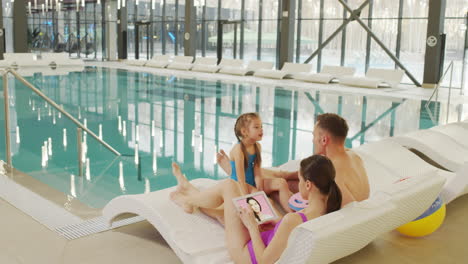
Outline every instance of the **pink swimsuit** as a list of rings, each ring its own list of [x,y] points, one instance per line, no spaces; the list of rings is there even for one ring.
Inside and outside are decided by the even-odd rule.
[[[260,233],[261,238],[265,246],[268,246],[269,244],[272,240],[276,232],[279,227],[282,220],[280,220],[275,226],[275,228],[271,230],[265,231]],[[257,264],[257,262],[251,239],[247,244],[248,249],[249,251],[251,262],[253,264]],[[305,222],[307,221],[307,217],[302,213],[301,212],[297,212],[301,217],[304,223]]]

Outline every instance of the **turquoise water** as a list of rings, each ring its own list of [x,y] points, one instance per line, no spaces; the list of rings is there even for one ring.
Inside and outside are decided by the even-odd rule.
[[[76,126],[49,106],[40,98],[18,82],[11,79],[10,97],[11,137],[14,167],[92,207],[101,208],[111,199],[122,194],[136,194],[166,188],[177,184],[171,173],[171,161],[177,161],[190,179],[204,177],[218,179],[227,177],[215,163],[215,152],[220,149],[229,151],[235,140],[233,129],[236,118],[240,113],[254,111],[259,112],[264,122],[263,156],[263,166],[272,166],[310,155],[312,151],[312,130],[316,115],[325,112],[334,112],[342,115],[348,120],[350,128],[347,146],[352,147],[382,138],[436,125],[422,106],[425,102],[378,96],[366,96],[315,90],[301,91],[279,87],[259,86],[247,83],[232,83],[153,75],[148,73],[93,67],[88,67],[82,72],[74,72],[61,76],[44,76],[39,73],[26,78],[83,123],[98,135],[102,124],[102,139],[124,155],[118,158],[89,135],[86,136],[87,154],[84,160],[89,159],[88,174],[85,161],[84,176],[78,176],[78,162]],[[43,162],[42,147],[49,137],[52,143],[52,152],[47,162]],[[445,105],[431,104],[430,111],[440,121]],[[2,106],[0,136],[4,139],[4,115]],[[5,160],[5,143],[0,141],[0,156]],[[138,165],[135,161],[135,147],[138,143]],[[66,147],[64,143],[64,129],[66,134]],[[119,116],[121,120],[119,131]]]

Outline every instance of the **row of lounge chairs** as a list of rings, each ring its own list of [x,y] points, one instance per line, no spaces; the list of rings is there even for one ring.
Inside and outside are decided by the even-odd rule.
[[[80,59],[70,59],[67,53],[41,53],[40,55],[32,53],[4,53],[4,60],[0,60],[0,68],[4,68],[13,67],[17,68],[30,67],[46,67],[53,66],[58,67],[78,67],[76,66],[84,67],[84,62]]]
[[[294,79],[307,82],[320,83],[327,83],[338,82],[344,85],[369,88],[389,87],[396,88],[400,83],[404,74],[404,70],[378,69],[369,69],[365,77],[354,77],[355,69],[351,67],[324,66],[320,73],[311,73],[312,65],[308,64],[290,63],[285,63],[281,70],[273,70],[273,62],[257,61],[251,61],[245,66],[243,60],[233,59],[223,59],[218,65],[216,58],[201,57],[195,60],[190,56],[176,56],[172,58],[168,55],[158,55],[147,61],[133,60],[126,61],[128,65],[170,69],[212,73],[219,73],[244,76],[251,75],[258,77],[276,79]]]
[[[364,201],[351,203],[340,210],[306,222],[295,228],[289,238],[287,246],[277,263],[329,263],[360,250],[379,236],[415,219],[429,207],[440,194],[446,204],[468,192],[468,121],[439,126],[428,130],[421,130],[404,135],[366,144],[353,149],[362,158],[368,174],[371,188],[371,197]],[[145,194],[119,196],[108,203],[103,211],[103,215],[110,224],[119,216],[125,213],[137,214],[148,220],[160,233],[184,263],[232,263],[225,246],[224,229],[214,220],[201,213],[187,214],[181,209],[169,200],[169,193],[175,188],[170,188]],[[191,182],[202,189],[217,183],[214,179],[196,179]],[[297,170],[300,161],[293,161],[277,168],[283,170]]]

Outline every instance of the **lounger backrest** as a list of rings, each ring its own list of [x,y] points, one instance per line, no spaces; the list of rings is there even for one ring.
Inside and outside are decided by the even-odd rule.
[[[333,66],[325,65],[320,73],[324,73],[333,75],[335,77],[347,76],[351,76],[354,75],[355,71],[355,68],[351,67]]]
[[[313,65],[309,64],[305,64],[295,63],[286,62],[283,66],[281,70],[282,71],[293,73],[306,72],[310,72],[312,69]]]
[[[414,153],[402,146],[388,139],[383,140],[362,145],[354,149],[358,154],[362,153],[367,154],[368,158],[374,159],[393,172],[397,174],[399,178],[402,178],[414,175],[424,174],[432,171],[437,170],[435,167],[425,162]]]
[[[381,195],[369,201],[364,201],[359,203],[355,202],[336,212],[325,215],[302,224],[294,229],[288,239],[287,247],[281,256],[277,263],[330,263],[338,259],[351,254],[364,247],[377,237],[382,231],[381,225],[389,215],[393,212],[395,208],[389,200],[388,195]]]
[[[69,55],[68,53],[42,53],[41,56],[43,60],[49,60],[52,64],[52,62],[56,64],[67,64],[69,61],[70,60]]]
[[[195,60],[194,64],[199,65],[216,65],[217,63],[217,58],[207,57],[200,57]]]
[[[397,87],[400,83],[403,77],[404,73],[404,71],[399,69],[393,70],[395,69],[381,69],[371,68],[366,72],[366,77],[371,78],[380,79],[391,85],[393,87]]]
[[[170,55],[156,55],[154,56],[153,56],[152,60],[163,62],[169,61],[170,59]]]
[[[462,145],[467,148],[468,148],[468,127],[461,126],[461,125],[456,123],[452,123],[452,124],[441,125],[433,127],[430,129],[436,131],[449,136]]]
[[[219,65],[223,67],[227,67],[225,66],[232,67],[242,67],[244,63],[244,61],[239,59],[222,59],[222,60]]]
[[[416,218],[434,202],[445,183],[445,179],[439,175],[433,173],[421,175],[387,186],[387,189],[381,191],[367,200],[350,204],[340,210],[306,222],[294,229],[288,240],[288,244],[278,263],[329,263],[360,250],[368,244],[378,236],[391,230]]]
[[[420,130],[403,135],[391,138],[400,144],[410,148],[413,148],[426,155],[433,160],[451,171],[457,171],[461,165],[468,161],[468,149],[463,147],[450,137],[439,132],[430,130]]]
[[[362,151],[360,152],[357,148],[353,148],[353,151],[360,156],[364,164],[368,178],[369,182],[371,195],[385,187],[386,185],[391,184],[395,182],[401,178],[399,175],[391,171],[388,167],[381,163],[377,160],[372,158],[372,156],[367,153]]]
[[[194,59],[192,56],[175,56],[173,60],[174,63],[192,63]]]
[[[250,61],[247,67],[247,69],[253,71],[261,69],[272,69],[274,65],[273,62],[259,61],[257,61],[253,60],[255,61]]]

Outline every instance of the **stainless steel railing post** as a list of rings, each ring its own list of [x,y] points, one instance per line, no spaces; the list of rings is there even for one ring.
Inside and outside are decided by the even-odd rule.
[[[26,86],[32,90],[43,99],[53,107],[56,109],[68,118],[76,125],[89,134],[100,143],[103,145],[112,152],[117,155],[120,156],[121,154],[116,150],[108,144],[102,140],[94,133],[77,120],[70,114],[66,111],[62,109],[62,107],[57,104],[52,100],[49,98],[20,75],[14,71],[10,69],[5,70],[5,75],[9,73],[13,75]]]
[[[448,100],[447,104],[447,108],[446,123],[448,123],[449,115],[450,111],[449,111],[451,100],[451,91],[452,87],[453,73],[453,63],[452,61],[451,68],[450,78],[449,89]]]
[[[83,153],[82,146],[82,129],[78,127],[77,130],[77,141],[78,159],[78,176],[83,176],[83,166],[82,157]]]
[[[435,122],[435,119],[431,111],[428,106],[432,101],[432,100],[435,94],[436,96],[435,101],[438,101],[438,95],[440,87],[445,77],[449,70],[451,70],[451,76],[449,94],[447,110],[447,114],[446,121],[447,123],[448,117],[451,92],[452,81],[453,69],[454,62],[452,60],[451,62],[444,72],[432,94],[429,99],[424,106],[424,107],[428,113],[428,114],[431,119],[431,121]]]
[[[10,138],[10,124],[9,103],[8,82],[8,71],[5,71],[3,75],[3,80],[4,100],[5,121],[5,130],[6,150],[6,155],[7,163],[10,168],[12,167],[11,153]]]

